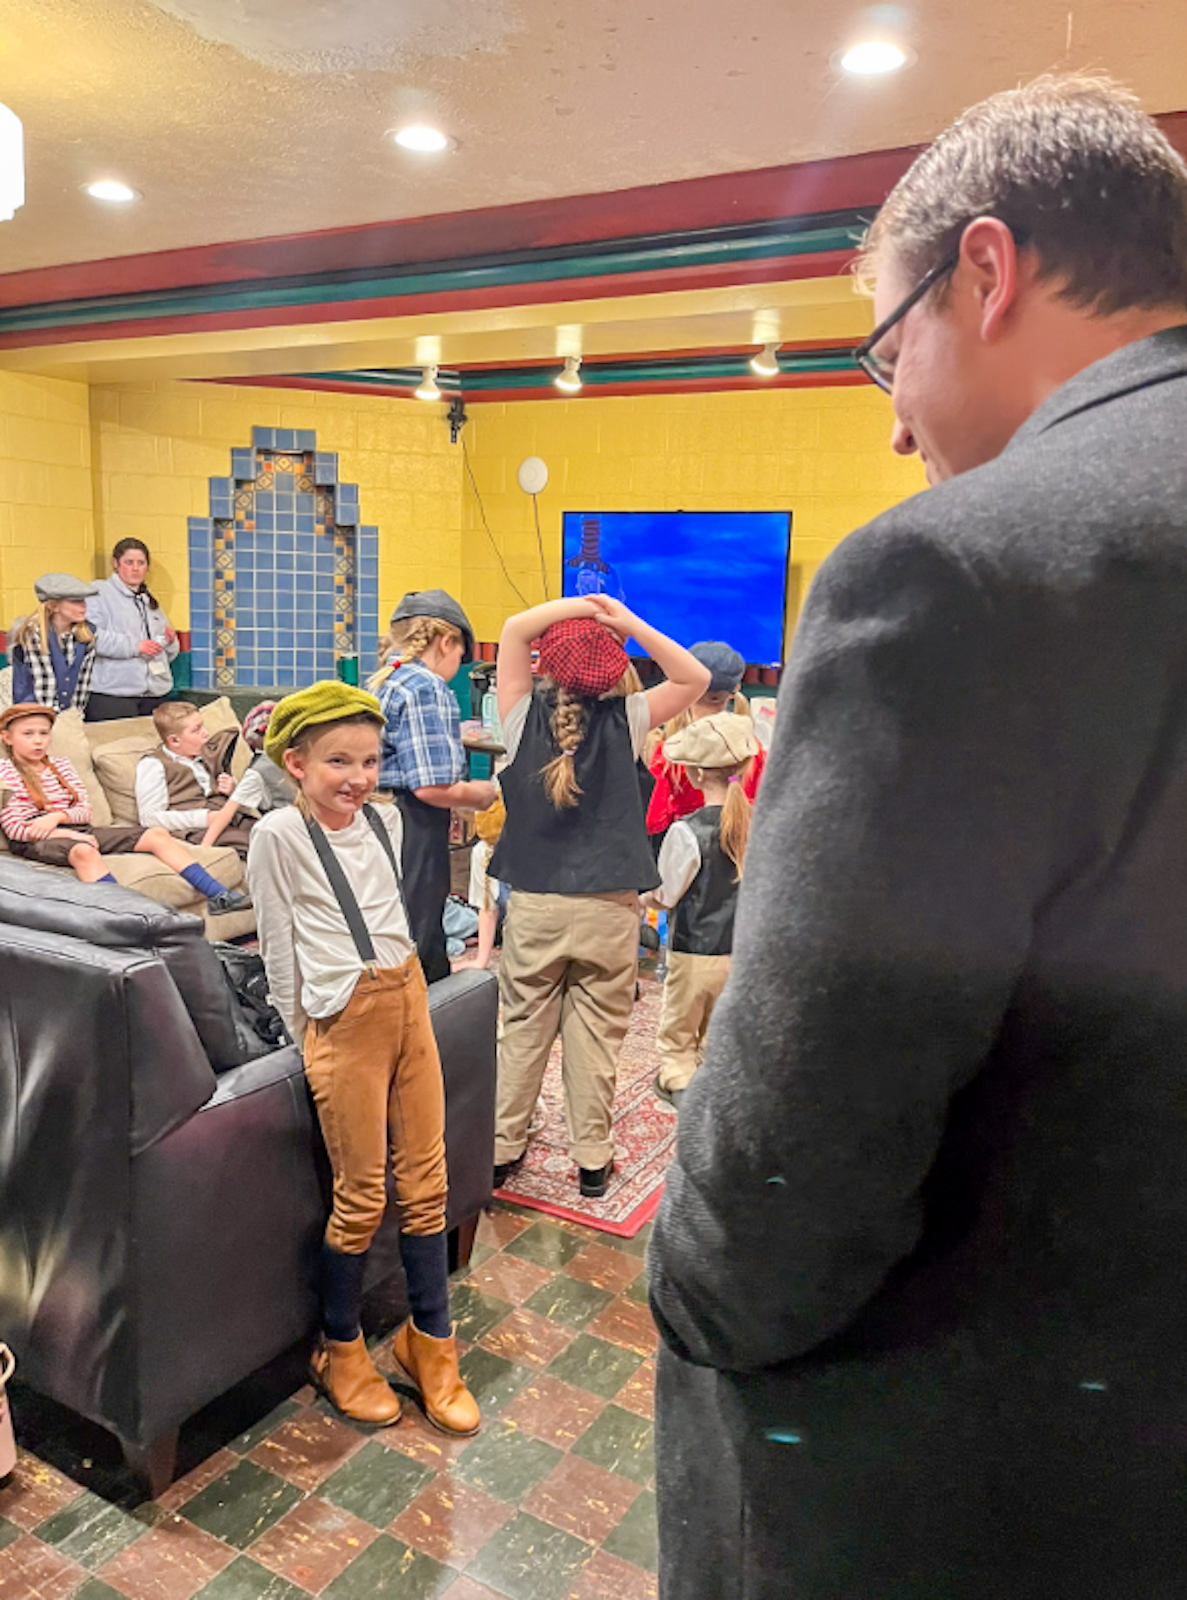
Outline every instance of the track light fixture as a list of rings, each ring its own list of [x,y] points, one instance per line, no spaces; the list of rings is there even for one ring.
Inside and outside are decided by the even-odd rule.
[[[583,386],[579,373],[582,362],[581,356],[571,355],[565,357],[563,370],[554,381],[556,387],[566,393],[575,393],[580,391]]]
[[[777,376],[781,371],[777,356],[778,344],[769,342],[764,345],[761,351],[751,359],[750,365],[753,372],[762,377],[770,377]]]
[[[428,401],[441,400],[442,393],[437,383],[438,366],[433,365],[422,368],[422,382],[415,392],[417,398]]]

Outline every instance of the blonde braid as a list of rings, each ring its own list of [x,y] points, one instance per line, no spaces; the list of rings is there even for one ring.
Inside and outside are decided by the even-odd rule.
[[[399,664],[421,657],[437,637],[446,637],[459,642],[464,642],[462,633],[456,626],[442,619],[428,616],[421,616],[394,623],[380,642],[378,651],[380,667],[367,681],[367,689],[374,693],[392,674]],[[393,663],[392,656],[400,658]]]
[[[556,809],[575,807],[582,791],[576,779],[574,757],[584,739],[586,728],[585,702],[583,697],[560,685],[557,690],[555,707],[551,719],[551,731],[561,753],[542,769],[544,785],[549,799]]]

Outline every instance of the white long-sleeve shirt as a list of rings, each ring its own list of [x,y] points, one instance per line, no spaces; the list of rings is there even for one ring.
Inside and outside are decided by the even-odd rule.
[[[673,910],[690,888],[702,865],[701,852],[694,833],[685,821],[677,821],[669,828],[661,847],[657,864],[661,877],[661,883],[647,898],[660,909]]]
[[[301,1042],[308,1019],[331,1017],[345,1007],[364,968],[301,813],[293,806],[268,812],[251,830],[246,870],[272,1000],[295,1042]],[[400,967],[413,953],[414,947],[390,862],[366,818],[360,813],[345,829],[324,831],[355,895],[382,969]],[[400,813],[394,805],[375,807],[389,833],[398,863],[402,836]]]
[[[139,823],[145,827],[161,827],[173,833],[182,833],[207,828],[212,813],[208,808],[173,810],[168,806],[168,784],[164,767],[155,757],[146,757],[139,762],[135,776],[135,796]],[[228,798],[234,798],[238,807],[254,810],[265,809],[267,804],[265,787],[259,775],[247,772]],[[188,758],[163,749],[161,753],[168,759],[175,761],[193,773],[205,796],[215,787],[206,766],[197,758]]]

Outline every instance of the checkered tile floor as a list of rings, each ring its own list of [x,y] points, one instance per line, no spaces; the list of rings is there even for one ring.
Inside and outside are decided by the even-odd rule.
[[[202,1458],[157,1502],[137,1505],[125,1487],[107,1435],[72,1423],[64,1411],[43,1417],[32,1397],[17,1396],[18,1425],[25,1448],[15,1475],[0,1492],[0,1600],[299,1600],[314,1594],[333,1600],[653,1600],[657,1593],[653,1444],[653,1353],[657,1342],[641,1277],[647,1232],[625,1241],[502,1206],[482,1221],[470,1271],[453,1282],[453,1309],[464,1351],[462,1367],[484,1410],[484,1430],[472,1441],[451,1441],[430,1428],[411,1402],[396,1427],[370,1435],[353,1430],[304,1386],[272,1408],[261,1420],[208,1453],[191,1439],[190,1452]]]

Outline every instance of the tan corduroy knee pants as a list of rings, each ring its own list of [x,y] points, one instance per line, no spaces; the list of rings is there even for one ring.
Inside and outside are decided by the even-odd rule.
[[[683,952],[670,952],[657,1040],[659,1060],[659,1084],[666,1090],[682,1090],[689,1084],[703,1057],[705,1035],[712,1012],[728,977],[731,959],[729,955],[700,955]]]
[[[324,1240],[334,1250],[352,1255],[367,1250],[385,1212],[387,1163],[390,1155],[403,1231],[415,1235],[439,1234],[445,1227],[447,1180],[444,1134],[444,1089],[440,1061],[429,1013],[425,979],[417,956],[400,967],[362,974],[345,1009],[330,1017],[309,1022],[304,1041],[304,1069],[314,1098],[333,1174],[333,1205]]]
[[[500,967],[500,987],[503,1010],[498,1066],[495,1163],[510,1162],[522,1155],[551,1047],[559,1029],[562,1040],[564,1102],[571,1155],[579,1166],[595,1170],[612,1159],[611,1117],[619,1051],[628,1027],[634,999],[639,932],[638,896],[633,892],[598,895],[554,895],[513,891],[508,905]]]

